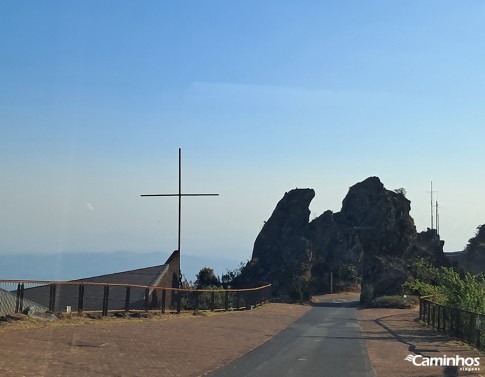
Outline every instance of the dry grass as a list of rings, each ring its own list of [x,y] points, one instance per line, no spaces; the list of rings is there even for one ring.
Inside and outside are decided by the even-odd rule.
[[[226,312],[221,312],[199,311],[196,315],[191,312],[183,312],[179,314],[165,313],[167,314],[149,314],[146,317],[142,316],[138,317],[136,316],[118,317],[110,315],[106,317],[98,316],[90,316],[64,315],[56,320],[48,320],[41,318],[31,317],[24,315],[17,315],[10,317],[9,321],[0,321],[0,333],[13,330],[24,329],[34,329],[64,327],[75,327],[87,325],[113,325],[125,323],[148,322],[163,321],[194,318],[199,317],[209,317],[226,314]]]

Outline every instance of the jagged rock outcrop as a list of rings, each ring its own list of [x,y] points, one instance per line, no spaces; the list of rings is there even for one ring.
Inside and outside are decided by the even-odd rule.
[[[339,278],[344,265],[347,272],[350,266],[361,278],[361,302],[367,302],[378,296],[398,293],[402,284],[408,277],[408,260],[420,256],[429,258],[434,262],[443,261],[443,244],[439,239],[417,234],[413,220],[410,214],[410,201],[406,199],[402,191],[396,192],[387,190],[377,177],[371,177],[351,187],[343,202],[341,212],[334,214],[326,212],[309,224],[310,238],[315,256],[312,280],[317,289],[328,284],[328,274],[332,273]]]
[[[463,252],[455,253],[451,259],[455,261],[466,270],[473,274],[485,273],[485,224],[478,227],[477,230],[476,235],[469,240],[467,246]]]
[[[255,242],[252,259],[242,271],[242,278],[248,277],[252,280],[267,281],[272,283],[276,294],[289,294],[300,298],[306,296],[312,291],[328,290],[331,280],[335,289],[343,281],[349,283],[361,281],[361,302],[367,302],[378,296],[399,293],[402,285],[409,275],[408,266],[410,260],[419,256],[426,257],[436,264],[447,263],[443,251],[443,243],[434,230],[417,234],[410,212],[410,202],[401,191],[394,192],[386,189],[378,177],[371,177],[352,186],[343,201],[341,212],[327,211],[309,223],[309,205],[315,194],[312,189],[297,189],[286,193],[261,231]]]
[[[428,228],[426,231],[419,232],[416,239],[415,244],[413,248],[410,253],[403,256],[408,259],[411,258],[424,258],[430,260],[431,263],[438,266],[451,266],[450,262],[443,251],[445,241],[441,240],[435,229]]]
[[[359,237],[358,232],[354,229],[342,223],[342,217],[339,213],[335,213],[327,211],[313,220],[308,227],[307,236],[311,243],[314,257],[314,262],[312,266],[312,290],[329,292],[332,291],[353,288],[351,286],[359,283],[362,272],[363,249]]]
[[[414,222],[410,215],[410,201],[402,194],[387,190],[377,177],[371,177],[351,187],[342,204],[342,209],[339,215],[339,219],[341,226],[357,233],[357,237],[363,252],[362,279],[361,288],[361,302],[367,302],[378,296],[398,291],[407,276],[405,264],[400,262],[401,258],[412,249],[416,238],[416,231]]]
[[[271,216],[265,224],[257,237],[255,242],[251,261],[243,271],[245,276],[250,280],[261,282],[273,282],[273,293],[290,294],[296,296],[303,294],[301,287],[309,282],[311,277],[310,273],[312,257],[310,241],[305,236],[310,214],[309,206],[316,193],[311,189],[297,189],[287,192],[277,205]]]

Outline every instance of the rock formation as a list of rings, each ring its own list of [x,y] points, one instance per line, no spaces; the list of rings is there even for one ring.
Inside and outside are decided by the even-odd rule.
[[[476,235],[469,240],[467,246],[463,252],[452,253],[454,254],[450,259],[456,262],[466,270],[473,274],[485,273],[485,224],[478,227]]]
[[[386,190],[378,177],[371,177],[351,187],[343,201],[341,212],[327,211],[309,223],[309,205],[315,194],[312,189],[296,189],[286,193],[277,206],[255,241],[252,258],[242,272],[241,280],[273,283],[274,294],[288,294],[296,298],[305,298],[313,291],[329,291],[331,280],[334,288],[342,288],[344,283],[358,283],[361,279],[361,302],[367,302],[378,296],[399,293],[401,285],[408,277],[408,261],[419,256],[426,257],[436,264],[447,264],[443,252],[443,243],[434,230],[418,234],[410,213],[410,202],[401,190],[397,192]]]
[[[371,177],[351,187],[342,204],[342,209],[339,215],[341,227],[355,233],[363,254],[362,263],[362,282],[361,301],[367,302],[375,297],[397,291],[406,278],[405,267],[400,261],[401,257],[412,249],[416,235],[416,231],[413,220],[410,216],[410,202],[403,195],[385,189],[383,185],[377,177]]]
[[[309,206],[316,193],[311,189],[296,189],[286,193],[277,205],[273,213],[258,235],[255,242],[251,261],[242,272],[247,278],[246,282],[257,280],[260,283],[271,282],[273,286],[273,293],[278,294],[291,293],[298,296],[301,286],[308,285],[310,278],[310,270],[312,258],[310,241],[304,237],[308,224],[310,213]]]

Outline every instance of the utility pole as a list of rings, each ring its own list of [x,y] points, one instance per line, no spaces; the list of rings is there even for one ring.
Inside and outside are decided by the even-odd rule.
[[[431,229],[434,229],[434,221],[433,214],[434,210],[433,201],[433,193],[438,191],[433,191],[433,184],[431,180],[431,190],[429,191],[430,195],[430,205],[431,223]]]
[[[430,193],[431,197],[430,204],[431,202],[431,229],[433,229],[433,185],[431,180],[431,189]]]
[[[438,201],[436,201],[436,227],[437,235],[439,235],[439,220],[438,205]]]

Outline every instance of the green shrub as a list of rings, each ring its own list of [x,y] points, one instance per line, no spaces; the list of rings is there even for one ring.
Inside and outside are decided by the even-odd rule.
[[[432,300],[437,303],[459,309],[472,312],[485,313],[485,292],[483,286],[484,282],[483,275],[474,276],[467,272],[460,274],[454,269],[449,267],[434,267],[424,260],[420,259],[415,262],[412,267],[413,275],[413,279],[408,280],[403,286],[405,290],[421,296],[432,296]]]
[[[418,297],[414,296],[409,296],[405,295],[403,296],[397,295],[392,296],[382,296],[375,299],[371,302],[370,306],[380,308],[389,308],[408,309],[414,307],[418,302]]]

